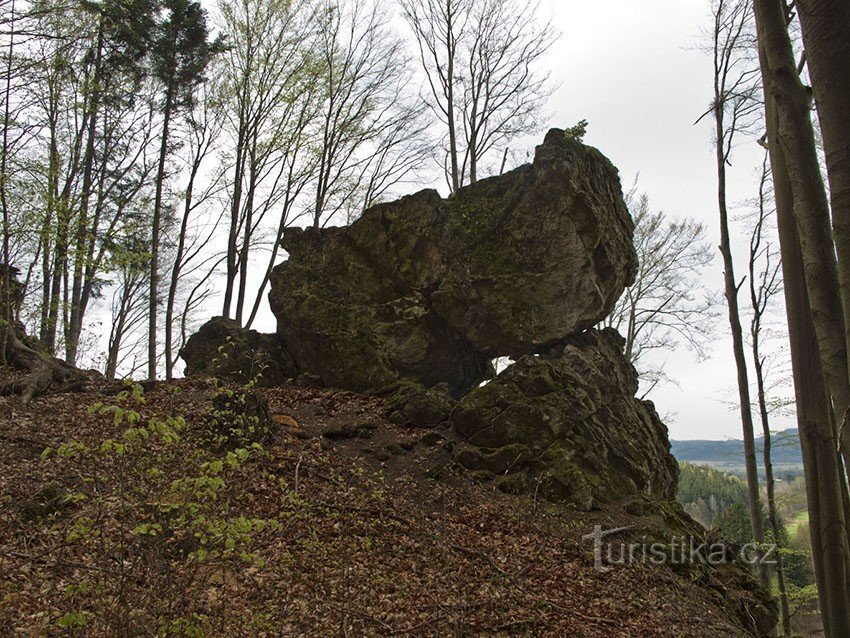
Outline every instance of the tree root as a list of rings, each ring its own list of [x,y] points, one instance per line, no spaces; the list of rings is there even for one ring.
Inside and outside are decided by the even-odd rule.
[[[7,364],[14,369],[26,373],[23,377],[0,385],[0,396],[21,395],[24,405],[28,405],[32,399],[50,392],[84,391],[86,378],[83,372],[61,360],[40,352],[26,344],[16,328],[6,331],[6,344],[5,351]]]

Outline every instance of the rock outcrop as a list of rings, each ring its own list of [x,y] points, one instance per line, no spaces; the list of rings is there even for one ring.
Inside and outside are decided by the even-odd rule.
[[[186,363],[185,375],[190,376],[211,376],[245,383],[257,377],[260,385],[271,386],[278,385],[297,374],[297,366],[277,334],[262,334],[256,331],[242,328],[236,321],[223,317],[214,317],[190,337],[179,353]]]
[[[317,384],[363,392],[389,394],[388,411],[394,422],[426,427],[453,422],[460,440],[455,459],[481,477],[495,478],[504,491],[522,492],[531,486],[545,496],[583,507],[637,493],[672,499],[678,471],[663,426],[651,403],[636,400],[637,376],[622,352],[622,339],[612,330],[594,330],[635,276],[636,256],[632,242],[633,224],[624,203],[617,171],[598,151],[569,138],[562,130],[551,130],[536,151],[534,161],[511,172],[465,187],[446,200],[430,189],[371,209],[347,228],[288,229],[281,244],[290,256],[273,271],[269,299],[278,323],[278,336],[263,336],[220,318],[209,323],[183,348],[189,374],[204,371],[226,340],[234,352],[224,363],[226,375],[247,377],[261,351],[269,382],[297,375]],[[493,376],[491,359],[509,355],[518,361],[484,387],[480,382]]]
[[[486,385],[476,389],[464,397],[451,416],[455,427],[469,444],[457,450],[458,461],[470,469],[492,472],[506,491],[520,491],[536,485],[543,494],[555,500],[570,502],[583,509],[637,492],[663,499],[673,499],[679,470],[669,450],[668,435],[651,402],[635,399],[638,383],[635,371],[623,356],[623,340],[614,329],[592,330],[569,339],[566,344],[538,356],[526,355]]]
[[[633,224],[625,206],[616,169],[600,152],[568,138],[561,130],[551,130],[537,151],[534,162],[501,176],[480,181],[445,200],[429,190],[372,208],[348,228],[289,229],[282,243],[290,258],[274,270],[270,300],[282,339],[303,371],[318,375],[325,384],[373,393],[401,381],[415,381],[427,387],[446,382],[456,397],[476,386],[490,372],[489,359],[502,355],[518,356],[544,349],[564,338],[589,328],[605,316],[633,278],[637,259],[632,244]]]

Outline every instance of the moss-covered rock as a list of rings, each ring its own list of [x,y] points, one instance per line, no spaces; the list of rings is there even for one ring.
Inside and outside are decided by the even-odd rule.
[[[461,400],[451,417],[455,427],[468,444],[461,449],[458,462],[466,467],[500,472],[509,470],[494,462],[496,449],[500,460],[505,460],[514,452],[523,450],[509,467],[511,471],[528,471],[539,480],[539,491],[549,499],[571,503],[582,509],[590,509],[595,503],[612,501],[631,494],[645,494],[662,499],[673,499],[678,473],[677,463],[670,453],[666,429],[651,403],[636,399],[637,375],[622,353],[623,340],[614,330],[607,329],[602,331],[590,330],[545,354],[522,357],[488,384],[474,390]]]
[[[430,387],[446,382],[456,398],[479,384],[490,372],[489,358],[501,355],[518,356],[545,348],[571,334],[587,329],[608,314],[624,288],[633,280],[636,259],[632,241],[633,225],[624,203],[617,171],[597,150],[582,145],[556,129],[549,132],[531,164],[461,189],[446,201],[430,190],[373,207],[348,228],[288,229],[282,243],[290,258],[274,270],[269,299],[278,321],[278,331],[301,370],[317,374],[325,384],[373,393],[404,380]]]
[[[431,388],[427,388],[415,383],[404,383],[389,397],[387,407],[389,420],[398,424],[425,427],[433,427],[447,420],[456,404],[456,400],[451,395],[451,389],[445,382]]]
[[[19,508],[21,519],[25,522],[37,521],[57,513],[66,508],[70,503],[71,494],[67,488],[58,482],[49,482],[42,487],[33,497],[21,503]]]
[[[186,343],[179,353],[186,363],[185,376],[209,376],[244,383],[257,378],[259,385],[276,386],[297,375],[298,370],[283,341],[275,334],[262,334],[256,331],[242,328],[236,321],[223,317],[215,317],[202,326]]]

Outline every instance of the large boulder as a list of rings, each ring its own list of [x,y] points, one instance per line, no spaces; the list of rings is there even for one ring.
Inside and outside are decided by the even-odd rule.
[[[244,383],[257,379],[260,385],[272,386],[280,384],[298,374],[298,368],[278,334],[265,334],[243,328],[234,320],[223,317],[215,317],[205,324],[187,340],[179,355],[186,363],[185,376],[210,376]]]
[[[456,397],[476,386],[490,372],[489,359],[502,355],[517,356],[546,349],[566,337],[589,328],[607,315],[634,275],[636,257],[632,242],[633,225],[624,203],[617,171],[600,152],[570,139],[562,130],[551,130],[537,151],[533,163],[462,189],[446,200],[430,189],[371,209],[349,227],[287,231],[282,243],[290,258],[273,271],[270,301],[283,340],[302,370],[318,375],[324,383],[370,393],[407,380],[429,387],[446,382]]]
[[[666,429],[651,403],[634,398],[639,385],[634,369],[623,356],[623,339],[614,329],[593,330],[569,339],[566,344],[540,356],[525,355],[486,385],[476,389],[463,398],[451,415],[456,429],[468,443],[457,451],[459,463],[473,470],[485,470],[501,476],[502,482],[514,491],[523,486],[537,485],[543,494],[554,500],[570,502],[583,509],[635,493],[665,499],[673,499],[679,470],[671,452]]]

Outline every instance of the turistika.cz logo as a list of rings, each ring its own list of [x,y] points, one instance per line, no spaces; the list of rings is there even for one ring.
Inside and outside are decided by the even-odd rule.
[[[699,564],[713,566],[737,562],[749,565],[772,565],[776,563],[776,546],[771,544],[748,543],[739,548],[720,541],[712,542],[690,536],[676,537],[665,543],[657,542],[648,542],[645,536],[638,542],[615,541],[612,537],[635,528],[632,525],[604,530],[601,525],[595,525],[593,532],[582,536],[582,541],[591,541],[593,545],[594,568],[600,572],[608,571],[614,567],[640,564],[649,565],[692,565]]]

